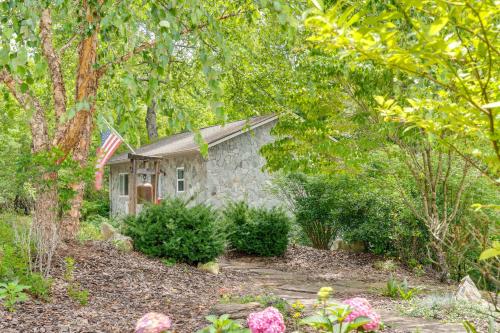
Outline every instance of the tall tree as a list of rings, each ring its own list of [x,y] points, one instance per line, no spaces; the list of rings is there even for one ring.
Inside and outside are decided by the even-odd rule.
[[[181,52],[184,57],[198,56],[213,100],[210,104],[214,112],[221,113],[220,106],[215,102],[220,94],[218,82],[218,69],[213,67],[214,52],[203,46],[203,40],[211,34],[217,35],[223,21],[237,20],[243,24],[249,23],[267,13],[276,13],[286,19],[291,17],[289,7],[278,2],[244,0],[211,2],[194,0],[171,2],[84,0],[75,3],[67,0],[55,1],[10,1],[0,3],[0,17],[2,24],[0,39],[0,80],[22,108],[31,114],[32,153],[44,157],[46,162],[40,173],[37,183],[33,222],[48,253],[53,250],[59,230],[63,238],[71,238],[77,230],[84,182],[76,179],[72,185],[75,194],[71,199],[70,209],[62,217],[62,223],[58,225],[59,217],[58,170],[69,155],[81,168],[87,166],[92,131],[94,127],[101,91],[118,79],[125,81],[131,79],[124,74],[131,65],[143,65],[159,79],[163,76],[173,57]],[[199,51],[194,55],[187,51],[182,51],[185,43],[197,46]],[[41,266],[50,267],[50,255],[41,261]],[[215,38],[222,49],[226,50],[223,38]],[[116,99],[114,107],[119,107],[122,102]]]

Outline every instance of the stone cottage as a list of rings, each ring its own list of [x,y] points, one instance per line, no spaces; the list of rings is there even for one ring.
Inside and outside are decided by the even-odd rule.
[[[188,132],[173,135],[136,149],[134,153],[129,152],[114,156],[108,162],[110,169],[110,185],[111,215],[137,214],[146,202],[157,202],[167,197],[179,197],[198,203],[205,203],[219,208],[228,201],[246,200],[251,206],[276,206],[279,202],[269,191],[270,175],[262,169],[266,161],[259,153],[260,148],[273,140],[270,131],[277,121],[276,115],[268,115],[201,129],[201,134],[208,145],[208,155],[203,157],[192,133]]]

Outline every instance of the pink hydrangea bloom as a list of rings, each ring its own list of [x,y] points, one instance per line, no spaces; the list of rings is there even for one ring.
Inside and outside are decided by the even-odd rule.
[[[171,328],[171,321],[169,317],[163,314],[159,313],[152,312],[148,313],[139,319],[136,325],[135,329],[135,333],[163,333]]]
[[[281,314],[277,309],[272,307],[269,307],[264,310],[260,312],[255,312],[250,314],[247,319],[247,323],[249,328],[252,333],[284,333],[286,328],[284,322],[283,318]]]
[[[358,297],[354,298],[348,299],[342,303],[349,305],[353,309],[351,313],[346,317],[346,322],[354,321],[358,317],[362,316],[367,317],[372,320],[368,323],[362,326],[364,330],[369,332],[374,331],[378,329],[380,324],[380,316],[375,312],[373,310],[367,299]]]

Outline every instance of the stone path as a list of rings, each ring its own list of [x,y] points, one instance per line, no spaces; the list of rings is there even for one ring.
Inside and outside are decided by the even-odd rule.
[[[221,262],[221,268],[224,269],[244,272],[253,284],[268,290],[274,294],[286,300],[290,303],[299,300],[306,305],[306,309],[311,307],[316,300],[316,294],[319,289],[324,286],[328,286],[333,287],[335,292],[360,294],[360,292],[367,295],[372,294],[375,289],[379,290],[385,286],[385,283],[367,283],[355,280],[336,280],[328,279],[328,281],[317,276],[311,276],[294,272],[288,272],[270,268],[258,262],[246,262],[242,260],[231,259],[227,261]],[[461,324],[447,324],[434,320],[430,320],[403,316],[396,311],[379,307],[374,307],[381,316],[385,325],[398,332],[411,333],[461,333],[465,331]]]

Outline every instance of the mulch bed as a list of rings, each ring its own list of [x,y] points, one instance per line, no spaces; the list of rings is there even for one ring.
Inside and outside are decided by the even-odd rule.
[[[84,244],[67,244],[61,247],[56,256],[53,271],[54,280],[51,299],[47,302],[33,300],[23,303],[15,313],[9,313],[0,308],[0,333],[48,332],[60,333],[89,332],[132,332],[137,319],[148,312],[160,312],[169,315],[173,320],[175,332],[195,332],[206,324],[204,317],[209,314],[211,308],[220,301],[222,294],[256,295],[265,292],[253,284],[245,272],[224,269],[217,276],[199,271],[194,267],[182,264],[168,267],[159,260],[149,258],[137,252],[127,253],[120,252],[108,243],[95,241]],[[333,274],[332,279],[364,279],[368,281],[385,281],[390,273],[399,276],[411,276],[410,272],[401,267],[391,273],[379,271],[373,267],[373,263],[381,258],[370,254],[358,253],[322,251],[300,246],[291,246],[282,258],[264,258],[244,257],[239,259],[262,262],[276,269],[320,276],[328,280],[328,275]],[[67,296],[67,284],[64,280],[64,258],[69,256],[75,259],[76,265],[74,274],[76,282],[89,291],[89,305],[81,306]],[[384,303],[388,306],[392,305],[387,299],[376,297],[373,304]],[[227,257],[231,258],[239,255],[229,253]]]
[[[169,268],[158,260],[152,259],[138,253],[122,253],[109,244],[102,242],[91,242],[84,245],[70,244],[60,249],[55,261],[53,290],[50,302],[31,300],[19,306],[17,312],[12,314],[0,309],[0,333],[27,332],[121,332],[132,332],[138,318],[148,312],[154,311],[167,314],[173,319],[175,332],[194,332],[205,325],[204,317],[209,313],[209,308],[218,302],[222,287],[225,292],[232,290],[236,291],[242,284],[244,276],[229,272],[222,272],[218,276],[202,272],[191,266],[179,264]],[[88,306],[81,306],[69,298],[66,291],[67,284],[62,278],[64,270],[64,259],[68,255],[77,261],[74,274],[76,282],[89,291],[90,296]]]

